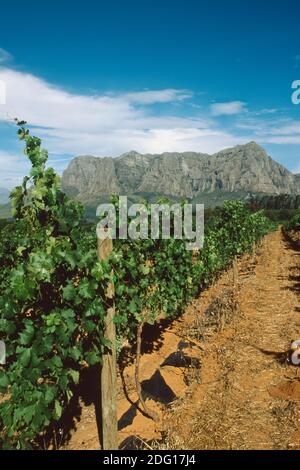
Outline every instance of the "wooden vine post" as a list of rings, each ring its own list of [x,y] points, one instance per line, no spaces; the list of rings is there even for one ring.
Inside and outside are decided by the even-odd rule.
[[[117,387],[117,373],[116,350],[116,330],[114,320],[115,311],[114,300],[114,286],[113,281],[109,285],[106,294],[106,299],[110,305],[106,312],[105,325],[105,332],[104,336],[111,344],[110,348],[107,348],[102,357],[101,380],[101,404],[102,426],[102,446],[103,450],[118,450],[118,444],[117,399],[116,393]],[[109,234],[107,229],[101,229],[97,228],[97,253],[99,261],[105,260],[109,256],[113,249],[113,245],[112,238],[108,236]]]

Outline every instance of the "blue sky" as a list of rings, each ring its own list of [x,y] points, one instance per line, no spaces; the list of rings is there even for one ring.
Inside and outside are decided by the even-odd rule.
[[[49,3],[31,0],[25,1],[1,4],[0,55],[0,82],[6,87],[6,104],[0,104],[0,186],[12,187],[27,170],[25,159],[16,140],[11,118],[17,116],[28,121],[50,151],[50,162],[60,173],[72,157],[79,154],[111,155],[115,156],[132,149],[142,152],[154,153],[191,150],[212,153],[223,148],[255,140],[266,148],[269,154],[292,171],[300,171],[300,107],[291,103],[291,83],[300,78],[299,2],[295,0],[233,1],[167,0],[53,1]]]

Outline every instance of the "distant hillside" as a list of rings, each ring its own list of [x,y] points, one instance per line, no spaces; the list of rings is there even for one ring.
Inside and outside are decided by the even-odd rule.
[[[12,217],[11,208],[11,204],[9,203],[5,204],[1,204],[0,207],[0,219],[5,219],[10,218]]]
[[[290,194],[270,195],[264,194],[262,195],[257,195],[253,196],[248,200],[253,204],[258,204],[259,207],[272,210],[278,210],[285,209],[296,210],[300,209],[300,194]]]
[[[96,205],[111,194],[118,194],[127,195],[134,199],[147,195],[151,200],[151,195],[165,195],[177,199],[188,198],[201,201],[209,205],[215,205],[226,198],[235,198],[244,197],[249,193],[282,194],[280,193],[300,194],[300,178],[292,173],[269,157],[264,149],[254,142],[227,149],[212,155],[192,152],[178,153],[164,153],[160,155],[142,154],[133,151],[116,158],[108,157],[80,156],[73,159],[64,172],[62,178],[62,187],[67,194],[81,201],[84,205],[92,207]]]
[[[0,204],[4,204],[8,203],[9,199],[9,197],[10,191],[8,189],[4,188],[0,188]]]

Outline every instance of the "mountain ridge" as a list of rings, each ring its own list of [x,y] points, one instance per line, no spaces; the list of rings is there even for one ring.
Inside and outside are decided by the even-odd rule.
[[[142,154],[134,150],[124,153],[117,157],[97,157],[89,155],[75,157],[69,164],[62,176],[62,188],[70,196],[79,200],[85,204],[107,195],[112,194],[132,195],[137,194],[154,194],[169,195],[179,198],[197,198],[203,193],[230,193],[241,192],[276,194],[300,194],[300,178],[272,159],[263,148],[252,141],[245,144],[225,149],[210,155],[205,153],[191,152],[165,152],[161,154]]]

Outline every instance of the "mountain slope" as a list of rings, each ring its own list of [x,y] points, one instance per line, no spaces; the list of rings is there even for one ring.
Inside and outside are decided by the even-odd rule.
[[[8,203],[9,199],[9,197],[10,191],[8,189],[4,188],[1,188],[0,186],[0,204],[4,204]]]
[[[12,213],[11,204],[9,203],[5,204],[0,204],[0,219],[8,219],[12,217]]]
[[[158,194],[170,196],[177,198],[199,198],[202,194],[247,192],[256,193],[278,194],[283,193],[300,194],[300,183],[298,177],[270,158],[264,149],[254,142],[244,145],[236,146],[211,155],[193,152],[175,153],[164,153],[160,155],[142,154],[133,151],[116,158],[106,157],[80,156],[72,160],[62,176],[62,188],[71,196],[81,201],[86,205],[96,203],[109,194],[136,195],[141,194]]]

